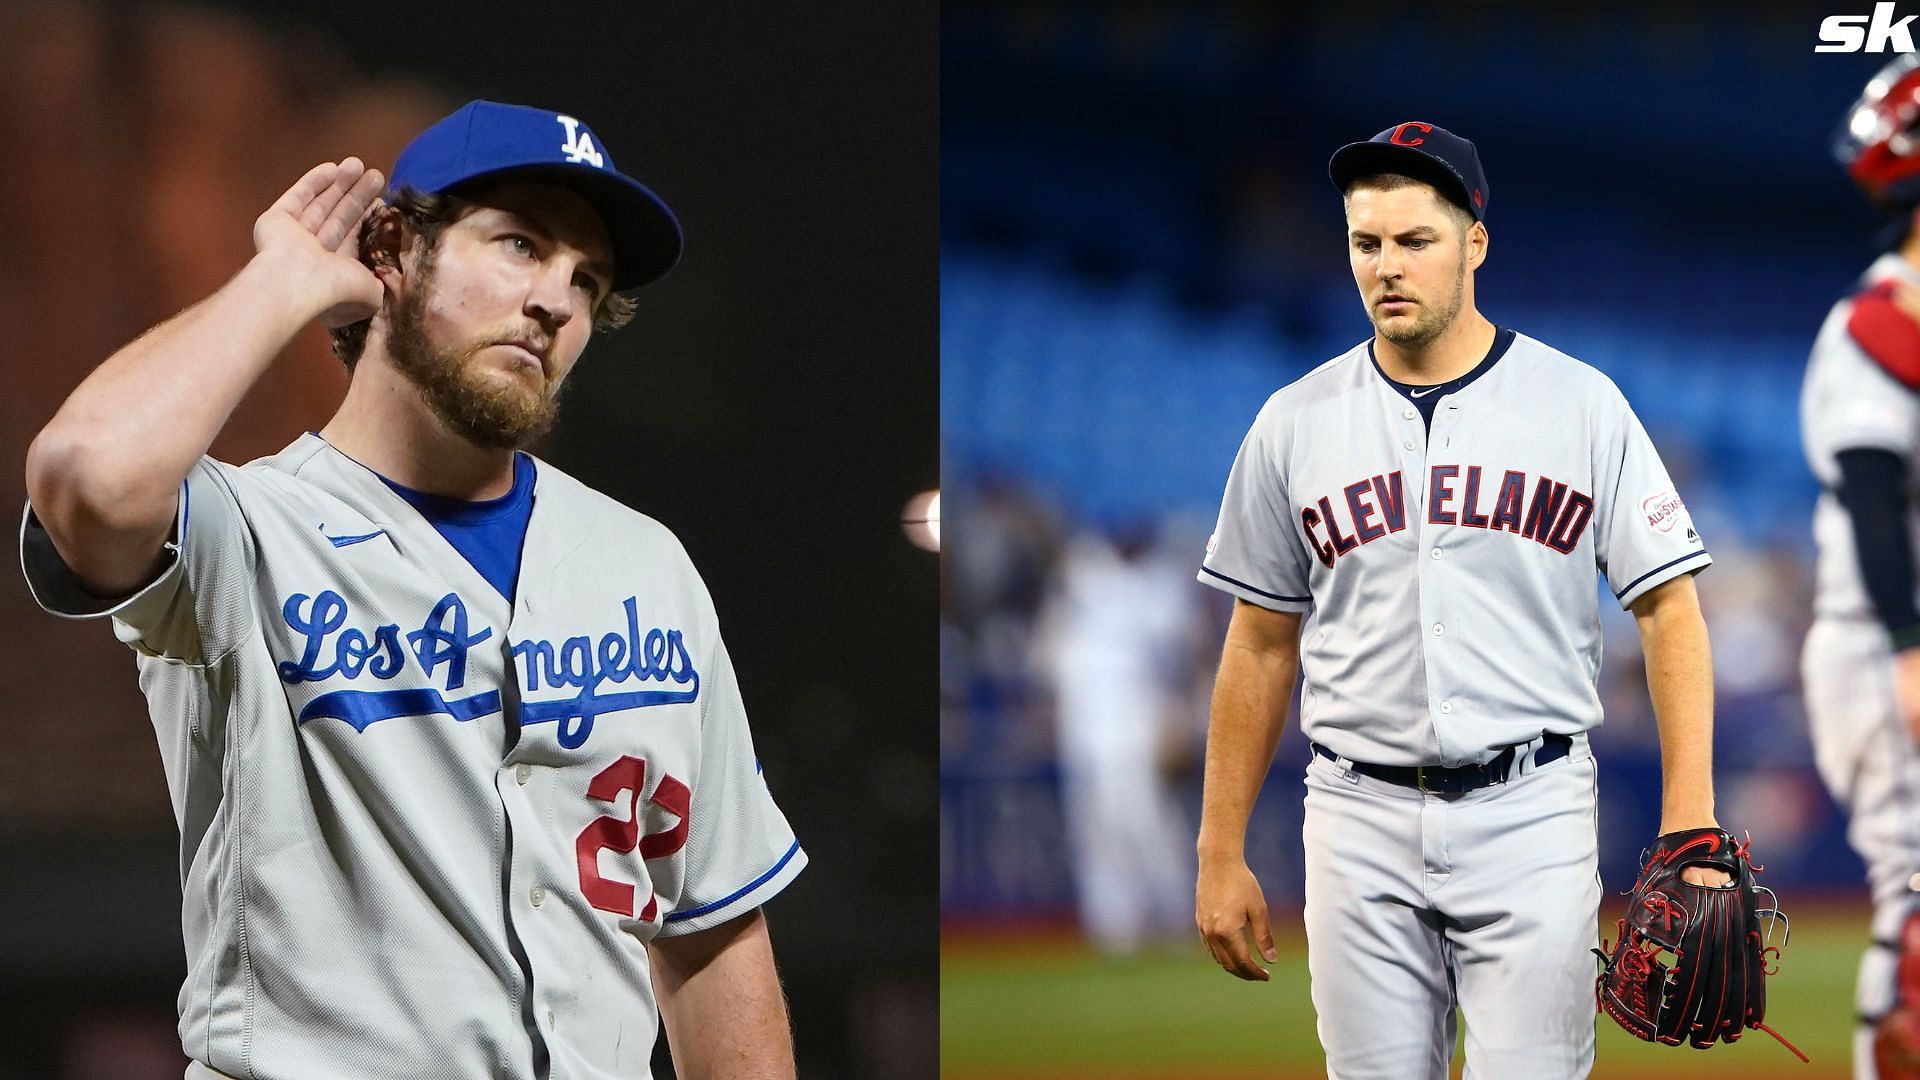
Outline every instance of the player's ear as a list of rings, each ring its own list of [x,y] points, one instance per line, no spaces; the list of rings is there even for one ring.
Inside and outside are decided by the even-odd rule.
[[[1484,262],[1488,252],[1490,239],[1488,231],[1483,222],[1475,220],[1469,225],[1465,234],[1465,241],[1470,269],[1478,269]]]
[[[391,292],[402,273],[401,255],[410,245],[411,231],[405,227],[404,220],[398,209],[385,203],[378,203],[370,212],[362,227],[360,258]]]

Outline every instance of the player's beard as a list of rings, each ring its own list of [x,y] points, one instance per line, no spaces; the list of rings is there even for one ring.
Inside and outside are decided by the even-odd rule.
[[[482,351],[501,342],[487,337],[458,346],[439,346],[428,337],[426,322],[435,269],[432,250],[423,254],[415,268],[415,282],[394,309],[387,349],[397,368],[415,385],[428,407],[450,430],[478,446],[491,449],[516,449],[528,446],[547,433],[557,416],[561,386],[544,376],[537,390],[515,379],[511,386],[478,371]]]
[[[1424,348],[1437,340],[1455,323],[1464,305],[1464,288],[1466,277],[1466,254],[1463,248],[1457,267],[1455,284],[1447,306],[1434,309],[1423,302],[1417,305],[1417,313],[1411,326],[1386,326],[1377,316],[1377,308],[1369,308],[1369,315],[1381,337],[1401,348],[1416,350]]]

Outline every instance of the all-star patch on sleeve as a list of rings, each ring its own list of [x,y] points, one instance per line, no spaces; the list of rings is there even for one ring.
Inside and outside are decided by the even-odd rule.
[[[1651,589],[1683,573],[1698,572],[1713,561],[1649,436],[1632,410],[1624,407],[1610,437],[1598,449],[1595,550],[1597,562],[1623,609]]]

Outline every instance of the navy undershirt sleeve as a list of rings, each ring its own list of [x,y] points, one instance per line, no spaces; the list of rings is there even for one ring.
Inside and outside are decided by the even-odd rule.
[[[1841,451],[1837,456],[1842,478],[1837,496],[1850,517],[1861,578],[1876,613],[1891,635],[1896,649],[1920,645],[1920,611],[1916,610],[1913,548],[1908,526],[1907,468],[1900,456],[1886,450],[1861,448]]]

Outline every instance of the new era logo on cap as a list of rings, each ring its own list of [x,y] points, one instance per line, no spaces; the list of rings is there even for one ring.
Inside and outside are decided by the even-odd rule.
[[[625,290],[643,285],[666,273],[678,258],[683,243],[679,223],[663,200],[639,182],[619,172],[604,144],[579,118],[539,108],[477,100],[469,103],[418,135],[400,154],[389,177],[390,192],[409,187],[424,193],[439,193],[482,179],[523,178],[569,187],[592,203],[606,224],[614,249],[614,289]]]

